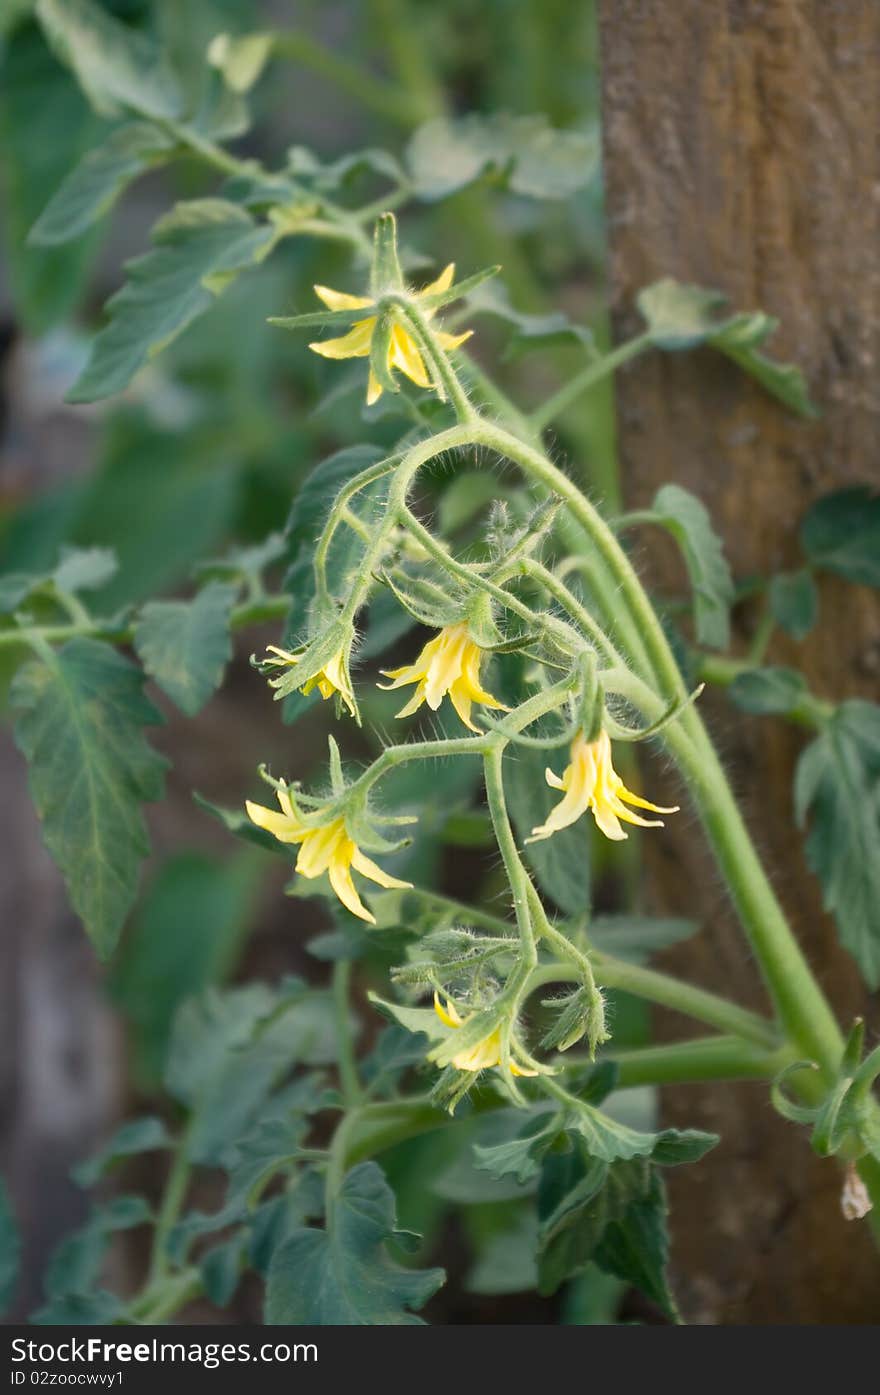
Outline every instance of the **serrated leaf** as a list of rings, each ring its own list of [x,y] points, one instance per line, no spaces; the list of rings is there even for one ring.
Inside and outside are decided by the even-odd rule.
[[[804,569],[796,572],[778,574],[771,579],[768,595],[771,613],[777,624],[796,640],[802,640],[809,634],[818,619],[819,603],[818,591],[810,572]]]
[[[796,366],[778,362],[759,352],[759,348],[777,327],[777,321],[759,311],[739,313],[724,319],[717,317],[727,298],[719,292],[665,278],[645,288],[637,297],[637,306],[645,319],[652,342],[660,349],[676,352],[707,344],[730,357],[768,391],[791,409],[804,416],[816,415],[802,373]]]
[[[99,1289],[87,1295],[75,1294],[65,1295],[52,1300],[30,1316],[29,1321],[33,1324],[53,1327],[71,1325],[102,1326],[114,1324],[122,1318],[126,1310],[121,1300],[107,1290]]]
[[[12,1303],[18,1279],[20,1256],[20,1239],[8,1194],[2,1178],[0,1178],[0,1317]]]
[[[257,224],[242,208],[218,197],[179,203],[153,227],[154,250],[126,264],[128,281],[106,304],[111,319],[94,340],[91,357],[66,398],[72,403],[91,402],[123,390],[141,367],[211,305],[216,291],[225,287],[228,278],[259,259],[274,237],[272,226]]]
[[[347,1175],[334,1202],[324,1231],[303,1227],[293,1233],[273,1254],[267,1281],[265,1320],[268,1324],[313,1325],[408,1325],[420,1323],[413,1310],[420,1309],[444,1281],[443,1270],[407,1270],[389,1258],[385,1245],[396,1233],[395,1199],[378,1165],[369,1161],[354,1168]]]
[[[16,741],[29,763],[29,783],[47,847],[62,871],[74,909],[79,913],[101,959],[110,956],[137,890],[140,864],[150,848],[140,803],[161,798],[165,762],[147,745],[142,727],[162,720],[142,692],[143,676],[134,666],[101,642],[76,637],[51,657],[30,664],[17,675],[11,693],[12,704],[21,711],[15,729]]]
[[[44,1283],[47,1298],[55,1302],[62,1300],[88,1300],[100,1296],[92,1292],[99,1278],[105,1254],[114,1233],[144,1224],[151,1218],[150,1208],[141,1196],[119,1196],[104,1206],[95,1208],[83,1226],[63,1239],[53,1252],[47,1268]],[[47,1309],[31,1320],[48,1323]],[[78,1321],[87,1319],[61,1319],[56,1321]]]
[[[810,562],[851,582],[880,587],[880,494],[867,485],[858,485],[833,492],[816,501],[804,518],[800,532],[801,545]]]
[[[28,236],[29,245],[40,247],[57,246],[80,236],[108,212],[124,189],[171,150],[173,141],[156,126],[145,122],[134,122],[113,131],[106,141],[89,151],[65,178],[37,219]]]
[[[538,1196],[539,1225],[538,1248],[539,1291],[544,1294],[554,1293],[561,1283],[593,1263],[644,1290],[674,1321],[677,1315],[664,1275],[668,1252],[665,1197],[656,1169],[644,1158],[607,1165],[573,1150],[566,1154],[549,1154],[545,1161]]]
[[[147,35],[119,21],[92,0],[36,0],[35,13],[42,26],[48,41],[60,60],[72,68],[86,96],[101,115],[113,117],[128,109],[144,116],[169,119],[182,114],[183,94],[161,51]]]
[[[160,601],[148,603],[141,611],[134,634],[134,645],[146,671],[188,717],[196,715],[222,683],[226,666],[232,655],[230,617],[238,587],[220,582],[209,582],[191,601]]]
[[[668,484],[658,491],[651,508],[655,520],[674,535],[683,553],[693,588],[695,632],[698,642],[714,648],[725,649],[730,642],[729,612],[734,596],[733,580],[719,539],[713,530],[708,512],[698,498],[678,485]]]
[[[171,1147],[172,1141],[162,1121],[156,1117],[145,1117],[122,1125],[100,1151],[73,1169],[72,1175],[81,1187],[92,1187],[108,1169],[121,1159],[150,1151],[162,1150]]]
[[[810,826],[805,845],[806,860],[822,884],[824,906],[835,917],[843,945],[854,955],[868,984],[873,990],[880,986],[880,706],[853,699],[840,705],[818,736],[800,756],[795,777],[795,808],[798,825]]]
[[[748,670],[736,676],[727,690],[731,700],[744,711],[757,715],[788,714],[796,710],[808,692],[806,680],[799,671],[783,667],[775,666]]]
[[[406,159],[417,197],[433,202],[467,186],[489,169],[502,177],[513,192],[539,199],[559,199],[568,197],[592,180],[598,169],[598,141],[595,131],[563,131],[552,128],[544,116],[512,116],[504,112],[488,116],[473,114],[460,118],[435,118],[419,128],[409,143]]]
[[[177,1014],[171,1036],[165,1078],[166,1088],[195,1114],[188,1140],[192,1160],[216,1165],[225,1152],[245,1135],[274,1088],[295,1063],[325,1063],[335,1058],[336,1042],[329,994],[322,990],[306,990],[305,985],[274,990],[260,983],[220,993],[215,989],[185,1003]]]
[[[312,557],[316,541],[339,491],[359,473],[382,458],[382,452],[372,445],[356,445],[337,452],[318,464],[305,480],[294,500],[286,530],[289,565],[283,588],[291,597],[291,625],[301,630],[315,593]],[[364,542],[343,523],[336,531],[327,561],[328,579],[335,592],[341,594],[364,552]],[[353,501],[354,510],[363,509],[370,513],[373,495],[368,489]]]

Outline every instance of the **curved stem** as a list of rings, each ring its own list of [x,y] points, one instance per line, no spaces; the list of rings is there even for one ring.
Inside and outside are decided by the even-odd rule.
[[[335,963],[333,973],[333,1003],[338,1052],[338,1065],[343,1098],[348,1109],[361,1102],[363,1094],[358,1073],[349,1017],[349,994],[352,964],[350,960],[342,959]]]

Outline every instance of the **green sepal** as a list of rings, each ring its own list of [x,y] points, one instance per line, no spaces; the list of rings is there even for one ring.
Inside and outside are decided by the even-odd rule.
[[[374,330],[371,338],[369,360],[371,370],[383,389],[395,394],[399,393],[400,387],[389,363],[392,346],[392,335],[395,319],[393,310],[386,306],[379,309]]]
[[[378,299],[380,295],[393,291],[404,291],[405,286],[398,254],[396,218],[393,213],[388,212],[380,215],[375,225],[373,255],[370,273],[370,287],[373,298]]]
[[[447,290],[419,296],[419,304],[423,309],[435,310],[464,297],[490,278],[498,274],[502,269],[500,265],[495,265],[484,269],[450,286]]]

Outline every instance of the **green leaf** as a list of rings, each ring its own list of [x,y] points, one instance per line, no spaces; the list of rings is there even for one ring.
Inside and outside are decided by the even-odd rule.
[[[94,1209],[84,1226],[63,1239],[51,1256],[46,1272],[44,1284],[47,1297],[51,1300],[73,1297],[92,1297],[91,1291],[99,1279],[105,1254],[114,1233],[144,1224],[151,1218],[150,1208],[142,1197],[132,1195],[116,1197],[106,1205]],[[32,1320],[50,1321],[44,1314]]]
[[[0,139],[3,149],[0,189],[5,250],[8,261],[8,290],[17,314],[31,334],[40,334],[69,314],[78,303],[98,248],[94,236],[63,247],[35,248],[26,244],[30,229],[55,190],[99,135],[101,126],[72,77],[51,55],[36,24],[23,24],[4,41],[0,64]]]
[[[688,491],[675,484],[668,484],[658,491],[650,510],[656,522],[672,533],[682,550],[694,591],[694,622],[698,642],[719,649],[725,649],[729,643],[729,611],[734,595],[734,585],[719,539],[712,529],[710,517],[701,501]]]
[[[795,777],[795,808],[798,825],[809,828],[805,846],[807,861],[822,883],[824,907],[835,916],[842,943],[854,955],[870,988],[880,987],[880,920],[876,911],[880,903],[880,706],[853,699],[840,705],[815,741],[800,756]]]
[[[438,1269],[417,1271],[402,1268],[387,1254],[386,1243],[396,1235],[395,1199],[376,1163],[366,1162],[349,1171],[333,1204],[324,1231],[303,1227],[294,1232],[273,1254],[267,1281],[265,1320],[268,1324],[313,1325],[410,1325],[422,1321],[414,1315],[442,1284],[445,1275]]]
[[[15,729],[16,741],[28,760],[30,787],[47,846],[63,874],[74,909],[79,913],[101,959],[109,957],[137,891],[140,864],[150,849],[140,802],[161,798],[165,762],[147,745],[142,727],[162,720],[142,693],[143,677],[137,669],[109,647],[91,639],[75,638],[56,653],[23,668],[14,681],[10,701],[21,710]]]
[[[642,964],[660,950],[691,937],[700,927],[697,921],[674,917],[642,917],[625,914],[598,916],[591,923],[589,929],[590,941],[599,950],[636,964]]]
[[[504,1205],[495,1207],[470,1208],[465,1217],[465,1225],[472,1247],[476,1249],[476,1261],[464,1280],[465,1290],[470,1293],[485,1294],[505,1294],[533,1291],[537,1283],[535,1255],[537,1240],[537,1218],[532,1207]]]
[[[112,548],[96,547],[86,549],[70,547],[62,547],[60,560],[52,575],[52,580],[59,591],[70,593],[97,589],[115,575],[119,564]]]
[[[7,1309],[13,1300],[18,1279],[20,1256],[20,1240],[9,1197],[2,1179],[0,1177],[0,1317]]]
[[[153,1088],[160,1078],[175,1014],[183,1001],[225,978],[237,960],[264,871],[263,859],[244,849],[220,860],[197,853],[183,853],[167,861],[150,884],[117,953],[110,985],[112,997],[125,1013],[137,1076],[143,1085]]]
[[[278,1083],[296,1063],[325,1063],[335,1059],[336,1043],[329,992],[305,989],[304,985],[277,991],[261,984],[220,993],[215,989],[184,1003],[177,1015],[172,1032],[164,1081],[170,1093],[192,1110],[195,1116],[189,1136],[189,1150],[192,1160],[214,1165],[244,1136]]]
[[[156,1117],[145,1117],[123,1125],[99,1152],[73,1169],[72,1174],[77,1184],[85,1188],[94,1186],[105,1172],[121,1159],[146,1152],[167,1149],[173,1144],[162,1120]]]
[[[30,1322],[36,1325],[57,1326],[68,1325],[101,1326],[115,1324],[126,1314],[125,1307],[121,1300],[107,1290],[99,1289],[87,1295],[66,1295],[52,1299],[30,1317]]]
[[[796,572],[778,574],[772,578],[769,590],[769,603],[773,618],[793,638],[800,641],[812,630],[818,618],[819,600],[817,588],[809,571],[804,569]]]
[[[586,185],[597,174],[599,154],[597,134],[593,131],[563,131],[552,129],[543,115],[519,116],[500,113],[490,116],[474,114],[461,118],[437,118],[420,127],[411,139],[406,156],[417,197],[432,202],[467,186],[489,170],[504,178],[511,191],[537,199],[564,199]]]
[[[221,71],[226,84],[238,94],[249,90],[259,78],[272,53],[275,37],[271,32],[255,32],[234,37],[226,33],[217,34],[208,48],[208,62]]]
[[[210,582],[190,601],[158,601],[147,604],[141,611],[134,637],[134,646],[147,672],[187,716],[195,716],[221,684],[226,666],[232,655],[230,617],[238,588],[221,582]]]
[[[283,588],[291,597],[291,624],[298,628],[302,627],[315,593],[313,558],[315,544],[339,491],[359,473],[382,458],[382,452],[371,445],[356,445],[337,452],[319,463],[307,477],[294,500],[286,530],[289,567]],[[363,555],[364,542],[343,523],[336,531],[327,562],[328,579],[333,590],[341,594]],[[362,509],[368,514],[375,495],[369,488],[355,498],[352,506],[355,512]]]
[[[800,532],[801,545],[810,562],[851,582],[880,588],[880,494],[867,485],[858,485],[833,492],[816,501],[804,518]]]
[[[162,53],[148,36],[120,22],[92,0],[36,0],[35,11],[49,42],[62,62],[71,67],[87,97],[100,115],[113,117],[128,109],[148,117],[173,118],[181,114],[183,99],[182,92]]]
[[[274,233],[270,225],[258,225],[241,207],[217,197],[178,203],[153,229],[154,250],[126,264],[128,282],[108,301],[109,321],[95,339],[89,360],[67,397],[71,403],[91,402],[123,390],[148,359],[160,351],[212,303],[215,294],[227,284],[227,278],[255,262],[267,251]]]
[[[788,714],[796,711],[808,692],[806,680],[799,671],[783,667],[774,666],[745,671],[735,677],[728,690],[731,700],[744,711],[754,714]]]
[[[726,297],[719,292],[680,283],[668,277],[645,288],[637,297],[637,305],[647,324],[649,335],[657,348],[675,352],[706,344],[731,358],[774,396],[802,416],[816,416],[802,373],[796,366],[777,362],[758,352],[759,348],[777,327],[777,322],[761,312],[744,312],[720,320],[717,313],[725,303]]]
[[[656,1170],[643,1158],[606,1165],[573,1148],[569,1153],[547,1155],[538,1194],[539,1231],[538,1240],[539,1292],[552,1294],[563,1281],[581,1272],[591,1263],[640,1287],[674,1321],[678,1315],[664,1276],[668,1250],[665,1196]]]
[[[289,861],[289,852],[273,835],[255,825],[247,815],[244,806],[239,809],[225,809],[213,804],[196,791],[193,796],[195,803],[221,822],[226,829],[235,836],[277,856],[282,856]]]
[[[89,151],[64,179],[45,207],[28,235],[28,245],[40,247],[57,246],[78,237],[107,213],[128,185],[158,163],[171,150],[173,143],[157,126],[144,122],[134,122],[113,131],[106,141]]]
[[[475,313],[495,316],[511,326],[515,332],[506,350],[506,357],[513,357],[531,349],[555,347],[560,344],[580,344],[592,357],[596,352],[595,341],[592,331],[587,327],[574,323],[561,311],[539,314],[520,312],[511,305],[508,293],[503,284],[489,284],[480,286],[467,296],[469,316]]]

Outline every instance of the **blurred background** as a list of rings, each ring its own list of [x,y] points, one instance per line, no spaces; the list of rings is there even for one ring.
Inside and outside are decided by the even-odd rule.
[[[583,396],[558,424],[551,448],[604,505],[642,507],[668,478],[692,488],[708,505],[740,578],[790,564],[799,518],[813,496],[839,482],[877,479],[879,287],[876,260],[880,173],[875,145],[880,14],[872,4],[684,3],[572,0],[378,0],[292,4],[231,0],[115,0],[114,15],[159,34],[177,52],[204,51],[215,33],[282,27],[291,40],[254,93],[255,126],[234,148],[273,164],[298,145],[326,160],[372,145],[400,155],[425,121],[475,112],[534,116],[586,136],[583,172],[563,198],[537,200],[481,180],[454,196],[406,210],[403,238],[441,265],[454,258],[463,273],[499,261],[514,309],[531,316],[562,309],[605,347],[632,328],[635,292],[664,275],[723,289],[737,309],[763,308],[781,319],[778,351],[804,367],[823,418],[804,425],[710,354],[650,359]],[[299,480],[331,450],[361,439],[364,423],[299,337],[268,330],[265,317],[311,308],[312,282],[354,290],[347,252],[294,237],[154,361],[121,397],[87,408],[63,405],[106,301],[169,203],[216,187],[195,161],[140,179],[98,231],[57,249],[25,247],[26,234],[66,172],[94,141],[97,122],[70,75],[50,53],[23,0],[0,16],[0,113],[3,262],[0,268],[0,572],[51,568],[63,543],[115,546],[122,565],[102,597],[111,608],[186,590],[197,562],[282,527]],[[323,760],[326,713],[318,706],[286,729],[247,660],[278,628],[244,635],[224,686],[196,722],[153,693],[167,721],[155,743],[172,760],[167,801],[149,810],[153,852],[120,953],[108,971],[98,966],[41,841],[21,758],[6,731],[0,738],[0,926],[0,1159],[25,1236],[19,1315],[40,1304],[46,1261],[60,1238],[82,1220],[87,1202],[69,1172],[135,1108],[153,1107],[174,1008],[205,983],[296,974],[323,981],[327,968],[303,946],[325,924],[318,903],[285,901],[277,865],[256,850],[242,850],[192,803],[193,790],[226,807],[252,794],[257,763],[304,776]],[[833,1168],[821,1168],[792,1128],[771,1115],[761,1084],[708,1091],[678,1088],[636,1103],[671,1123],[719,1129],[723,1146],[672,1184],[673,1278],[690,1321],[866,1321],[876,1316],[876,1259],[840,1218]],[[497,1194],[472,1205],[474,1182],[450,1161],[430,1199],[406,1194],[407,1156],[388,1162],[404,1224],[425,1232],[451,1279],[425,1312],[431,1322],[660,1320],[647,1304],[610,1286],[572,1286],[551,1301],[535,1298]],[[877,1012],[830,929],[791,835],[790,778],[799,735],[731,712],[720,698],[708,709],[778,887],[842,1012]],[[668,955],[667,966],[761,1006],[752,969],[705,856],[686,826],[666,841],[596,861],[592,891],[596,910],[644,909],[699,918],[704,933]],[[819,694],[876,696],[880,638],[876,601],[828,582],[824,613],[846,605],[846,626],[826,626],[807,647],[806,665]],[[524,407],[552,391],[578,362],[578,346],[555,344],[539,355],[504,355],[509,328],[482,316],[476,351]],[[451,892],[494,874],[463,825],[437,832],[434,872]],[[682,584],[671,548],[642,551],[638,560],[662,591]],[[618,1040],[644,1041],[651,1026],[642,1008],[621,998],[614,1007]],[[121,1283],[142,1261],[135,1245],[119,1244],[112,1255]],[[142,1158],[130,1169],[133,1186],[155,1195],[162,1180]],[[495,1227],[503,1241],[479,1269],[470,1243]],[[375,93],[385,76],[402,83],[408,99],[390,109]],[[226,1320],[256,1320],[256,1296],[243,1290]],[[746,603],[737,613],[738,638],[748,640],[755,619]],[[369,419],[370,439],[383,440],[380,414]],[[659,1015],[661,1037],[681,1029]],[[140,971],[148,939],[152,979]]]

